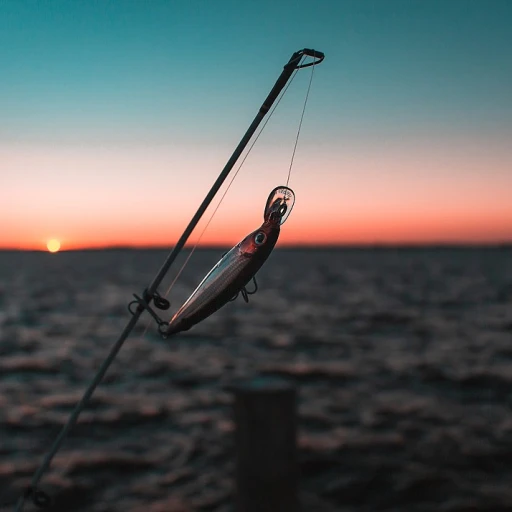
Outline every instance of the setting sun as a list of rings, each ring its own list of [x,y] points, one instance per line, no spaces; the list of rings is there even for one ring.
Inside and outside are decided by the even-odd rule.
[[[47,242],[47,248],[49,252],[53,253],[58,252],[61,246],[60,242],[59,241],[55,239],[52,239]]]

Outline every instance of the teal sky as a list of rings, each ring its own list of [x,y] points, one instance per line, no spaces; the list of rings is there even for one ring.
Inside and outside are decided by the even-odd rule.
[[[11,224],[5,245],[29,244],[47,236],[74,239],[72,226],[56,220],[63,216],[76,225],[75,233],[99,233],[109,217],[112,232],[130,229],[119,224],[149,199],[158,213],[173,219],[179,232],[228,158],[291,54],[305,46],[323,51],[327,57],[315,73],[292,183],[297,189],[297,221],[291,232],[299,232],[299,222],[313,231],[310,218],[325,186],[339,192],[327,207],[330,223],[321,227],[323,240],[349,241],[355,238],[357,216],[370,226],[372,215],[393,212],[388,221],[416,211],[421,232],[431,218],[464,219],[465,208],[494,222],[488,229],[460,225],[463,232],[482,240],[491,231],[497,239],[512,239],[512,211],[503,190],[512,190],[512,2],[504,0],[246,1],[1,1],[0,6],[0,160],[2,185],[0,215]],[[284,181],[310,72],[301,71],[258,145],[253,166],[241,182],[248,208],[256,208],[258,220],[268,191]],[[439,231],[438,239],[457,238],[456,225],[450,232]],[[173,228],[160,223],[157,227],[174,234]],[[447,214],[429,211],[433,203]],[[380,238],[370,230],[369,242]],[[20,205],[29,200],[29,211]]]

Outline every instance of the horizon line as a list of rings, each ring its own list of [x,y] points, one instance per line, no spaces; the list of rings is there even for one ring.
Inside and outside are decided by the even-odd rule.
[[[287,244],[276,247],[274,250],[295,250],[299,249],[303,250],[340,249],[411,249],[416,248],[420,249],[437,248],[512,248],[512,240],[505,241],[485,242],[463,241],[411,242],[368,242],[352,243],[348,242],[340,243],[298,244]],[[68,248],[61,248],[58,252],[115,251],[126,250],[151,250],[160,251],[173,249],[174,245],[161,245],[157,244],[149,245],[136,245],[122,244],[120,245],[87,246]],[[35,248],[24,248],[4,246],[0,246],[0,252],[40,252],[45,253],[50,252],[44,248],[37,249]],[[202,244],[195,247],[195,250],[215,250],[230,249],[233,245],[221,244]],[[185,245],[184,250],[193,250],[194,244]]]

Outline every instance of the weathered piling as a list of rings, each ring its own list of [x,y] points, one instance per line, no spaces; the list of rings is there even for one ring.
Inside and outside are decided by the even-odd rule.
[[[233,387],[234,404],[236,464],[235,488],[235,512],[295,512],[299,511],[298,488],[297,434],[296,389],[290,382],[281,379],[261,377]]]

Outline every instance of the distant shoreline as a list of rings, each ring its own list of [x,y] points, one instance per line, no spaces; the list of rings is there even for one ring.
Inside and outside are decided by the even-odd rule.
[[[398,243],[394,244],[390,243],[362,244],[304,245],[289,245],[279,246],[274,250],[281,251],[334,251],[385,250],[504,250],[508,250],[512,249],[512,242],[494,243],[450,243],[416,243],[402,244]],[[81,252],[105,252],[128,251],[153,251],[158,252],[171,250],[173,246],[114,246],[68,249],[62,249],[60,253]],[[33,253],[48,253],[48,251],[43,249],[28,249],[6,248],[0,247],[0,253],[14,252]],[[201,245],[195,249],[201,251],[224,250],[229,249],[233,246],[227,245]],[[186,251],[192,249],[192,246],[187,246],[182,250]]]

